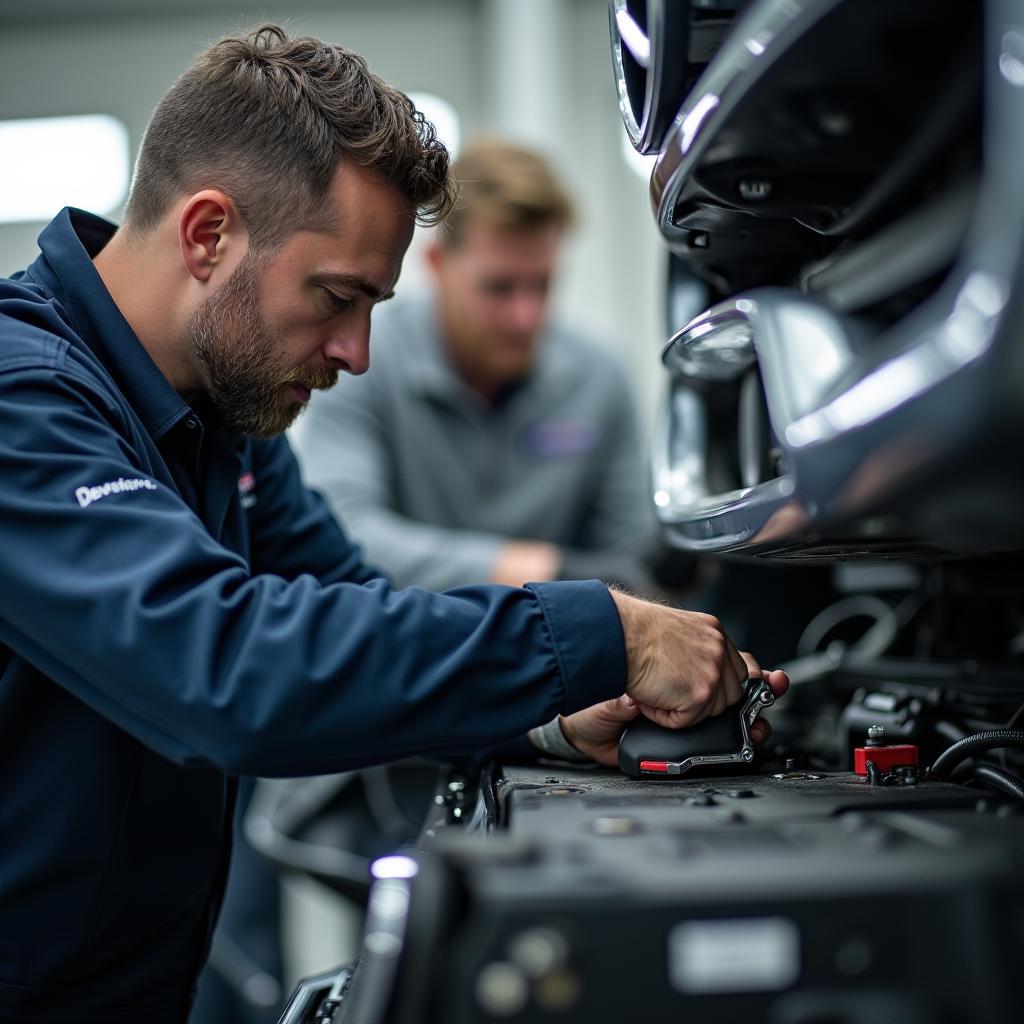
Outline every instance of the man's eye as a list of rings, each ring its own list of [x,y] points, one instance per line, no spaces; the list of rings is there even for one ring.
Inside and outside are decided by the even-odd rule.
[[[327,300],[332,309],[338,312],[345,312],[352,308],[354,300],[350,298],[342,298],[328,288],[323,289],[327,297]]]
[[[486,279],[481,284],[481,289],[487,296],[495,298],[501,298],[506,297],[511,294],[514,289],[513,283],[507,280],[501,279]]]

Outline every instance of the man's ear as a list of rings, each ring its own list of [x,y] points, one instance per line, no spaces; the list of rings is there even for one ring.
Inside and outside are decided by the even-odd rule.
[[[429,269],[435,277],[439,277],[443,267],[448,251],[444,244],[436,240],[432,240],[424,251],[425,259]]]
[[[217,268],[234,267],[248,249],[248,232],[244,221],[230,197],[218,190],[208,189],[195,194],[185,204],[179,216],[179,243],[184,263],[192,277],[201,282],[208,282]]]

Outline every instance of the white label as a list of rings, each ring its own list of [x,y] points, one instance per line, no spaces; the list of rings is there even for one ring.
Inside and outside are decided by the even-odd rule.
[[[681,992],[695,994],[781,990],[796,981],[800,972],[800,937],[798,928],[792,921],[779,917],[768,918],[692,921],[679,924],[668,935],[669,974],[672,985]]]
[[[144,478],[120,478],[97,485],[91,486],[81,486],[75,489],[75,497],[79,505],[83,508],[109,495],[136,491],[140,489],[157,490],[158,486],[154,481]]]

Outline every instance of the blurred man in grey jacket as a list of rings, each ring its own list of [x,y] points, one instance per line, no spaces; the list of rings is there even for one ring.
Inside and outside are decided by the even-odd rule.
[[[572,220],[571,203],[546,162],[534,152],[507,143],[481,142],[467,150],[453,168],[462,190],[460,204],[427,253],[435,287],[431,298],[391,303],[374,312],[371,368],[363,381],[345,377],[331,392],[318,395],[297,432],[296,445],[306,482],[322,492],[370,561],[384,569],[400,587],[414,584],[437,590],[483,581],[507,584],[597,576],[643,590],[651,587],[643,556],[652,541],[653,527],[637,421],[621,366],[605,349],[549,317],[549,297],[562,239]]]

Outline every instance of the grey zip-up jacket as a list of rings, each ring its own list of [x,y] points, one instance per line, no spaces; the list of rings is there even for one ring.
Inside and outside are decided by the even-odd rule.
[[[390,303],[374,312],[371,367],[365,377],[343,379],[332,391],[316,395],[293,438],[306,483],[320,491],[372,562],[382,567],[398,585],[419,585],[434,589],[488,581],[499,545],[510,539],[539,540],[582,552],[614,552],[629,560],[648,545],[654,531],[639,429],[621,366],[612,354],[564,327],[553,325],[539,341],[539,355],[533,374],[492,408],[457,377],[446,356],[431,301],[423,298]]]

